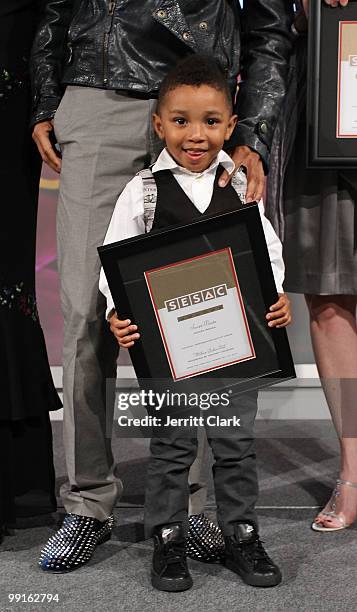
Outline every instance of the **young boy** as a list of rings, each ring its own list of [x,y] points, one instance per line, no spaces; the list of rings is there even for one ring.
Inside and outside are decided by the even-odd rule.
[[[157,200],[152,222],[152,229],[164,228],[174,224],[184,224],[202,216],[232,210],[242,205],[234,188],[230,185],[223,190],[216,185],[224,168],[233,173],[234,164],[228,155],[222,151],[223,142],[230,138],[238,117],[232,114],[231,95],[223,73],[213,60],[194,55],[181,62],[164,80],[159,95],[157,110],[153,117],[155,130],[166,146],[151,170],[157,189]],[[257,407],[257,392],[253,391],[232,400],[235,411],[241,417],[242,425],[233,436],[226,438],[211,437],[207,426],[208,439],[215,458],[214,475],[218,520],[224,536],[226,550],[225,565],[240,575],[247,584],[264,587],[277,585],[281,580],[280,570],[267,555],[259,539],[255,507],[258,492],[253,430]],[[188,492],[187,479],[188,471],[196,456],[197,440],[187,437],[170,439],[154,437],[151,442],[151,458],[148,471],[145,510],[146,535],[154,537],[152,584],[156,589],[170,591],[181,591],[192,587],[192,579],[187,567],[186,548]],[[118,200],[105,240],[105,244],[143,233],[148,230],[147,215],[144,205],[144,175],[140,172],[127,186]],[[267,325],[279,327],[286,326],[291,320],[289,302],[282,289],[284,266],[281,256],[281,244],[264,214],[260,203],[260,211],[277,289],[280,296],[267,315]],[[107,299],[109,325],[122,348],[131,348],[140,337],[139,328],[128,320],[122,320],[117,316],[103,270],[99,286]]]

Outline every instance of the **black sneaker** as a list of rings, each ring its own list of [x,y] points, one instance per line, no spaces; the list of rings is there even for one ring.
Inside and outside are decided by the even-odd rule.
[[[225,537],[226,552],[225,563],[227,568],[240,575],[245,583],[257,587],[272,587],[277,585],[282,581],[282,576],[279,569],[269,557],[264,548],[257,532],[253,525],[246,523],[237,523],[234,527],[234,536]]]
[[[55,535],[50,538],[41,552],[40,558],[38,563],[41,569],[47,572],[56,573],[64,573],[72,571],[82,566],[90,560],[95,550],[96,546],[110,539],[112,530],[114,526],[114,518],[112,515],[106,520],[102,522],[94,518],[72,514],[67,514],[64,519],[62,526]]]
[[[222,563],[224,559],[225,548],[223,536],[220,528],[211,521],[203,514],[193,515],[189,516],[189,529],[186,547],[186,555],[192,559],[208,563]]]
[[[187,590],[192,587],[193,582],[187,566],[186,551],[186,541],[181,523],[165,525],[156,530],[154,537],[154,545],[153,562],[151,576],[151,580],[153,587],[161,591],[177,592]]]

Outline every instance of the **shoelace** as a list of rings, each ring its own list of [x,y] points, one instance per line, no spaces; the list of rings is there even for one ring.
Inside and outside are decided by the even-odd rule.
[[[254,561],[263,560],[270,562],[270,558],[263,547],[263,541],[257,539],[252,542],[242,544],[242,551],[244,555]]]
[[[185,560],[185,547],[181,545],[183,544],[179,544],[172,542],[165,544],[163,554],[165,561],[166,565],[170,565],[179,564],[184,569],[186,569]]]

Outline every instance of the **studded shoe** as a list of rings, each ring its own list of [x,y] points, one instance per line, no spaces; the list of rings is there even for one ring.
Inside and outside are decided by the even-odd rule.
[[[195,560],[208,563],[222,563],[224,559],[225,546],[223,537],[220,528],[202,514],[189,516],[189,530],[187,539],[186,552],[187,556]]]
[[[54,573],[64,573],[72,571],[86,564],[91,558],[97,545],[98,545],[110,539],[112,530],[114,526],[114,519],[113,515],[103,522],[91,517],[82,516],[74,514],[67,514],[64,519],[62,526],[56,534],[49,539],[46,545],[42,550],[38,564],[43,571]]]

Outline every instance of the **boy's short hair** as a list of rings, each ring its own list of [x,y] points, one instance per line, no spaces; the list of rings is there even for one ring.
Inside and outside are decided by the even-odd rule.
[[[198,54],[193,54],[186,57],[177,64],[175,68],[168,73],[162,82],[159,92],[157,107],[159,113],[165,97],[169,92],[183,85],[197,87],[204,85],[209,86],[225,94],[231,112],[233,107],[232,100],[232,96],[226,76],[220,64],[216,61],[214,57]]]

